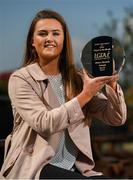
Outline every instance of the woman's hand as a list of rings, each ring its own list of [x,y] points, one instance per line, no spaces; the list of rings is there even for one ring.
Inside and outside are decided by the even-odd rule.
[[[116,84],[115,84],[117,79],[119,78],[115,75],[111,76],[103,76],[94,78],[90,78],[84,70],[82,74],[81,74],[83,81],[83,89],[81,93],[77,96],[79,102],[82,108],[87,102],[89,102],[90,101],[92,97],[96,95],[104,86],[105,84],[109,84],[112,88],[115,88]]]
[[[119,76],[120,75],[116,74],[111,76],[112,78],[107,84],[112,88],[113,88],[115,92],[117,88],[117,81],[119,80]]]

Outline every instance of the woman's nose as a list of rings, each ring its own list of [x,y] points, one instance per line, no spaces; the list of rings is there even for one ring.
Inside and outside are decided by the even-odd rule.
[[[49,33],[46,38],[47,41],[52,41],[53,39],[53,35],[50,33]]]

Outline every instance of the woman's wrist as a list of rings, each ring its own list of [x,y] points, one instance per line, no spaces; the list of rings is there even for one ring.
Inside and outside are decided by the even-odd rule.
[[[117,82],[113,82],[113,83],[108,84],[116,93],[117,90]]]
[[[91,100],[91,96],[90,96],[82,91],[77,97],[79,103],[81,107],[81,108],[87,103]]]

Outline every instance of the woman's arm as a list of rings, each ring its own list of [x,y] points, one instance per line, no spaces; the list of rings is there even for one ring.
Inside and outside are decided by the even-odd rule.
[[[48,110],[46,106],[25,78],[20,75],[16,73],[10,77],[9,82],[9,95],[13,106],[25,122],[26,122],[37,132],[43,136],[48,136],[61,130],[68,127],[71,123],[72,124],[82,121],[84,117],[82,110],[77,99],[77,98],[72,99],[72,100],[60,106],[60,107],[49,110]]]
[[[78,99],[81,106],[82,108],[87,102],[88,110],[89,112],[98,119],[100,119],[107,123],[111,125],[119,125],[123,124],[126,120],[127,112],[127,110],[123,93],[121,88],[117,83],[118,78],[119,80],[119,76],[117,74],[112,76],[106,76],[93,78],[89,78],[89,76],[84,72],[82,75],[84,84],[82,92],[79,94]],[[107,94],[106,96],[100,91],[106,84],[106,90]]]
[[[103,93],[99,93],[90,101],[89,106],[89,111],[91,112],[92,116],[96,118],[96,119],[100,119],[106,123],[110,125],[113,125],[118,126],[124,124],[126,120],[127,116],[127,109],[125,101],[123,92],[119,84],[117,84],[116,89],[117,90],[115,90],[108,85],[106,85],[106,97]]]

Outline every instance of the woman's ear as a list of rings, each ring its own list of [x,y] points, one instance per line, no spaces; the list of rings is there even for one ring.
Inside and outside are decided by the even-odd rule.
[[[34,48],[35,46],[34,41],[32,37],[31,43]]]

